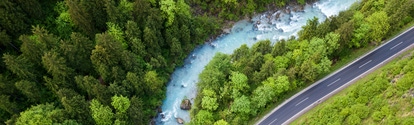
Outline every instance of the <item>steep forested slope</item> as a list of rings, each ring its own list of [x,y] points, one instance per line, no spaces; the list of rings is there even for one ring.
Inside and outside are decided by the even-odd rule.
[[[165,85],[174,67],[181,65],[185,56],[197,45],[201,44],[210,36],[220,34],[220,22],[229,19],[234,20],[245,15],[251,15],[255,12],[263,11],[268,4],[276,4],[283,7],[289,1],[297,2],[294,0],[279,0],[275,1],[251,0],[217,0],[213,1],[181,0],[1,0],[0,5],[0,52],[1,56],[0,67],[0,121],[4,121],[8,124],[50,124],[54,123],[73,124],[147,124],[150,118],[154,116],[156,108],[161,105],[161,101],[165,95]],[[303,4],[304,0],[297,1]]]
[[[1,11],[1,49],[2,59],[0,67],[1,101],[0,107],[1,121],[5,121],[9,119],[8,123],[17,123],[21,124],[36,123],[46,124],[51,123],[75,122],[85,124],[100,124],[117,122],[130,124],[147,123],[165,96],[165,84],[174,67],[182,64],[183,58],[197,45],[202,43],[209,34],[214,34],[218,27],[214,20],[207,17],[194,17],[190,12],[190,8],[183,0],[175,1],[153,1],[139,0],[135,1],[123,0],[94,0],[84,1],[76,0],[54,1],[39,1],[35,0],[23,1],[5,0],[0,3]],[[33,117],[37,115],[45,118],[40,119]]]

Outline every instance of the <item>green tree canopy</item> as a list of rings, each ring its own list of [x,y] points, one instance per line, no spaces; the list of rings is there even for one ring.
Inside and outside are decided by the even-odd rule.
[[[101,104],[98,100],[94,99],[93,99],[90,104],[91,114],[92,112],[92,117],[95,121],[97,125],[112,125],[113,123],[114,114],[109,106],[105,106]]]
[[[58,109],[53,106],[53,104],[39,104],[41,105],[33,106],[25,111],[20,113],[20,117],[18,119],[17,117],[16,125],[52,125],[53,123],[57,123],[61,122],[61,120],[63,113],[61,109]]]

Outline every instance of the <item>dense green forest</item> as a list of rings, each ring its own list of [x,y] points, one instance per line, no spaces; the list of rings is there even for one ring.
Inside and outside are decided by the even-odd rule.
[[[304,4],[306,0],[178,0],[0,0],[0,7],[0,120],[7,124],[117,124],[147,124],[156,115],[156,111],[165,95],[165,86],[174,68],[183,64],[183,59],[198,45],[202,44],[209,38],[219,34],[222,23],[229,20],[236,20],[244,16],[249,16],[272,7],[282,7],[289,3],[297,3]]]
[[[382,40],[401,30],[402,27],[413,21],[414,13],[414,0],[364,0],[354,5],[347,11],[340,12],[338,16],[330,17],[320,24],[317,18],[309,20],[303,28],[298,34],[298,38],[291,38],[287,40],[282,40],[274,44],[267,40],[258,42],[250,48],[244,45],[234,51],[233,55],[228,55],[219,53],[213,59],[205,68],[200,75],[200,81],[198,84],[198,89],[199,93],[191,112],[192,119],[191,124],[199,125],[208,124],[246,124],[264,113],[266,109],[271,108],[272,104],[280,102],[281,99],[287,98],[286,94],[312,83],[320,76],[330,71],[332,65],[349,55],[354,51],[369,46],[373,46],[381,44]],[[355,118],[356,114],[351,115],[370,103],[362,103],[354,109],[348,108],[346,114]],[[379,120],[389,114],[382,114],[378,114]],[[373,97],[367,95],[363,97],[366,101]],[[322,114],[327,114],[330,110],[323,110]],[[405,79],[413,79],[408,74]],[[332,116],[322,116],[328,120]],[[316,116],[311,120],[323,118]],[[375,95],[375,93],[363,92],[365,94],[371,94]],[[321,124],[335,123],[327,121]],[[377,93],[380,90],[371,90]],[[406,90],[411,86],[405,86]],[[339,125],[343,122],[339,119]],[[365,112],[361,114],[368,116]],[[359,92],[355,93],[355,98]],[[319,124],[311,122],[310,124]]]
[[[411,53],[402,57],[400,60],[393,62],[376,71],[354,85],[348,88],[342,93],[333,97],[305,115],[304,117],[297,120],[294,124],[346,124],[350,125],[361,124],[384,124],[391,125],[395,124],[406,125],[410,125],[414,124],[414,115],[412,111],[414,107],[414,78],[414,51],[411,51]]]

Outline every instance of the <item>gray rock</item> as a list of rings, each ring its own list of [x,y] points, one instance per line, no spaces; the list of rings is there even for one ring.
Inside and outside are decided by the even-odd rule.
[[[192,105],[189,99],[184,99],[181,104],[180,107],[181,109],[186,110],[190,110],[191,109],[191,105]]]
[[[159,106],[157,109],[158,114],[159,113],[162,113],[162,108]]]
[[[177,118],[176,117],[177,123],[181,124],[184,124],[184,120],[181,118]]]
[[[225,29],[223,29],[223,33],[226,34],[227,34],[231,33],[231,29],[227,28]]]

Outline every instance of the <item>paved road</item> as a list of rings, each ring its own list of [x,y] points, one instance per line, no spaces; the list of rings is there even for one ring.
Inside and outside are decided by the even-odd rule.
[[[306,89],[301,93],[299,93],[280,106],[275,109],[272,113],[268,115],[257,124],[260,125],[276,125],[285,124],[290,122],[297,117],[301,114],[301,111],[308,107],[309,108],[314,105],[318,103],[323,98],[335,90],[359,77],[365,73],[372,68],[378,65],[409,46],[414,43],[414,31],[413,27],[385,44],[374,50],[345,67],[329,76],[319,81],[313,86],[311,86],[307,89]]]

